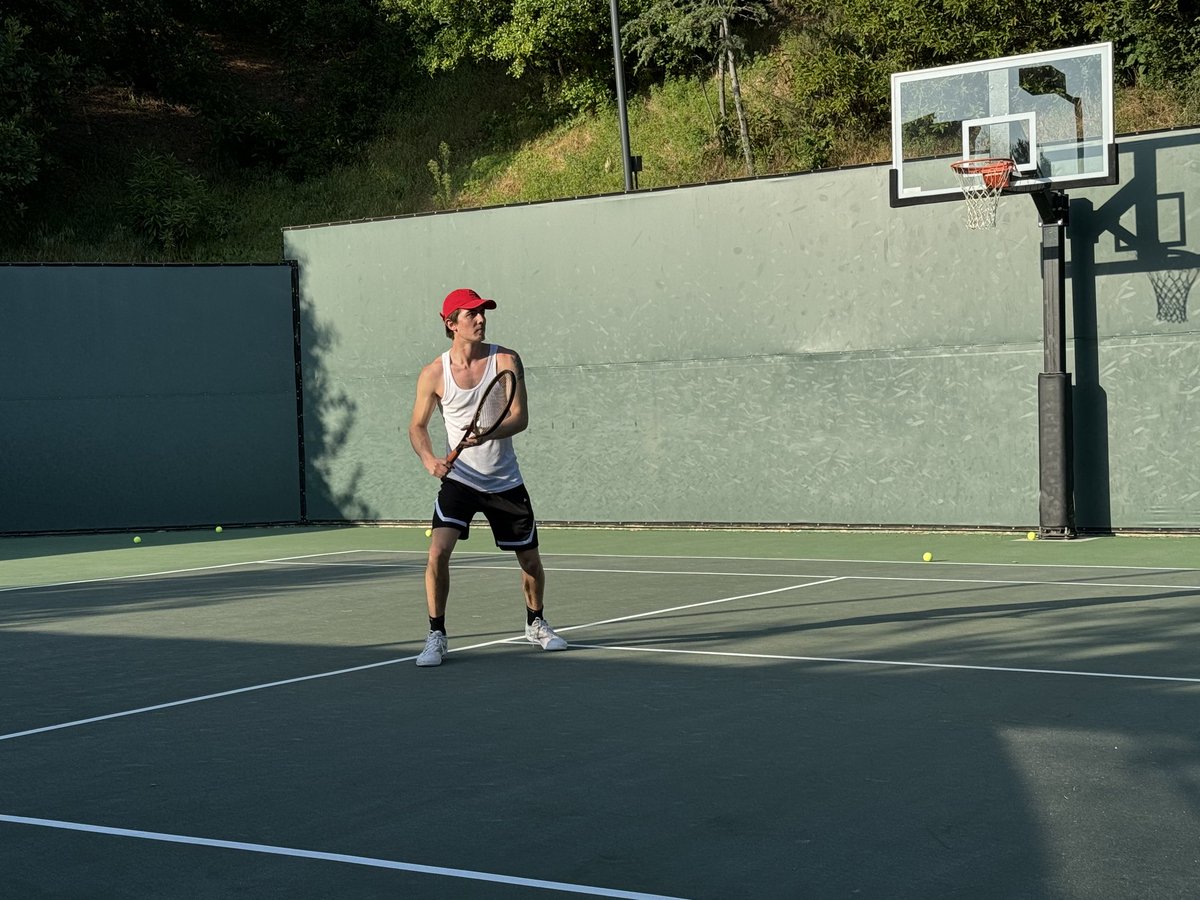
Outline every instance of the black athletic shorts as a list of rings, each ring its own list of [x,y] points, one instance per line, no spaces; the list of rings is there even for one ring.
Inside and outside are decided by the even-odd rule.
[[[496,545],[501,550],[519,551],[538,547],[537,528],[531,501],[524,485],[499,493],[482,492],[451,478],[445,478],[436,500],[431,527],[450,527],[459,530],[462,541],[469,538],[470,524],[476,513],[483,513],[490,525]]]

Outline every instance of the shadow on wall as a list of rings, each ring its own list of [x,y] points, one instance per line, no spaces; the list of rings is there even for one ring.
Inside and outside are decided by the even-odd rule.
[[[1080,526],[1092,530],[1112,530],[1109,440],[1109,402],[1101,380],[1096,288],[1099,277],[1146,276],[1154,294],[1153,322],[1169,326],[1186,325],[1188,297],[1200,271],[1200,253],[1187,249],[1185,193],[1177,182],[1164,186],[1160,173],[1160,153],[1187,149],[1194,152],[1196,135],[1170,134],[1127,143],[1121,147],[1123,185],[1098,208],[1088,198],[1071,201],[1071,273],[1076,381],[1073,398],[1074,422],[1076,516]],[[1150,323],[1151,308],[1129,310],[1132,321]],[[1103,235],[1112,235],[1113,244],[1099,261],[1097,250]]]
[[[360,461],[347,468],[343,458],[358,418],[358,405],[343,386],[334,382],[323,362],[324,358],[336,344],[338,337],[335,327],[318,322],[309,304],[298,301],[297,326],[303,391],[303,408],[300,412],[303,440],[304,494],[302,501],[302,516],[305,521],[345,520],[350,521],[378,520],[379,513],[360,498],[360,486],[363,476],[363,466]]]

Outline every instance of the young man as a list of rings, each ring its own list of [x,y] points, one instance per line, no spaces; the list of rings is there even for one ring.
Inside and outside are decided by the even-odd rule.
[[[455,289],[444,300],[440,316],[447,336],[452,340],[450,349],[421,370],[409,430],[410,442],[428,472],[443,481],[435,503],[425,583],[430,630],[417,666],[439,666],[447,651],[445,617],[449,588],[449,559],[459,539],[467,540],[473,516],[480,511],[487,517],[497,547],[515,552],[520,569],[527,616],[526,638],[546,650],[565,650],[568,644],[546,622],[543,614],[544,572],[538,549],[538,537],[532,505],[522,479],[511,438],[528,426],[528,404],[522,363],[516,352],[485,341],[486,310],[497,308],[495,302],[469,289]],[[450,448],[457,445],[468,428],[482,393],[497,373],[508,368],[517,376],[517,392],[509,413],[498,428],[479,443],[473,437],[451,468],[446,462],[449,448],[439,456],[433,450],[428,424],[436,408],[442,412]]]

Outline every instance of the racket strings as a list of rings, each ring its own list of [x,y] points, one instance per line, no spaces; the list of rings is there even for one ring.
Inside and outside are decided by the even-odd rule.
[[[478,414],[476,428],[477,433],[483,434],[498,426],[509,409],[512,378],[502,378],[491,385],[481,402]]]

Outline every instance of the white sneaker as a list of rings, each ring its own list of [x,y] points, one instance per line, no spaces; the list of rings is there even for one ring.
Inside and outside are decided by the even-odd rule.
[[[543,650],[552,651],[566,650],[568,646],[567,641],[558,635],[540,616],[531,624],[526,626],[525,635],[529,642],[540,645]]]
[[[424,649],[416,659],[416,665],[422,667],[438,666],[442,663],[447,650],[447,636],[441,632],[430,631],[425,642]]]

